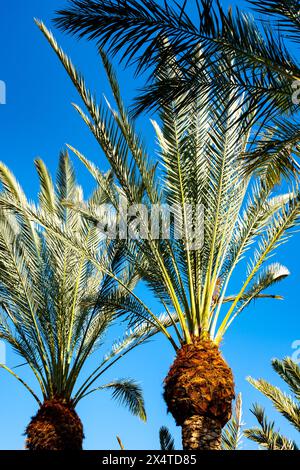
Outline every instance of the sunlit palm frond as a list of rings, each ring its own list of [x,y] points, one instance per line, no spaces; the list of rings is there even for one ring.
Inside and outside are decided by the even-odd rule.
[[[298,450],[296,443],[290,440],[284,436],[279,432],[274,430],[274,422],[269,422],[265,414],[265,410],[258,405],[256,403],[251,411],[256,418],[258,422],[260,427],[251,428],[251,429],[244,430],[245,437],[255,442],[264,449],[269,450]]]

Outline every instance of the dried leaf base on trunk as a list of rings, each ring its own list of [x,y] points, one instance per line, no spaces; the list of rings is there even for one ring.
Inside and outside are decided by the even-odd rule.
[[[32,419],[26,430],[26,448],[33,451],[50,450],[58,451],[73,450],[82,450],[82,445],[84,437],[83,428],[81,421],[72,405],[60,399],[46,400],[37,413]]]
[[[221,450],[222,430],[221,423],[215,420],[201,416],[193,416],[185,420],[182,426],[182,436],[183,448],[186,450]]]
[[[177,425],[182,426],[183,444],[183,449],[203,449],[220,450],[221,430],[231,417],[232,403],[234,396],[234,383],[231,369],[224,360],[219,349],[213,342],[194,337],[192,343],[183,345],[178,351],[174,362],[165,380],[164,397],[168,407],[168,411],[172,413]]]

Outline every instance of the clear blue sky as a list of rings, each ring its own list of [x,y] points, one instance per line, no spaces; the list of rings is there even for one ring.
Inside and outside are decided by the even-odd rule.
[[[0,42],[1,46],[0,79],[7,83],[7,104],[0,107],[0,157],[14,172],[29,195],[34,198],[37,191],[37,179],[32,160],[39,155],[54,172],[58,153],[67,142],[78,148],[103,169],[107,168],[104,158],[70,103],[78,101],[78,97],[56,57],[33,22],[34,17],[41,18],[50,27],[54,10],[64,6],[64,0],[17,0],[13,2],[2,2],[0,22]],[[262,301],[252,305],[234,325],[225,338],[223,346],[224,355],[234,371],[237,391],[243,394],[244,420],[249,427],[255,423],[248,409],[255,400],[267,406],[269,416],[276,420],[282,431],[292,438],[297,438],[296,433],[246,381],[246,376],[263,377],[276,384],[282,384],[271,370],[270,362],[273,357],[283,358],[293,353],[291,343],[300,338],[298,293],[300,288],[299,234],[280,250],[275,259],[288,266],[292,275],[276,288],[285,298],[284,302]],[[148,424],[142,423],[112,401],[106,392],[96,394],[81,403],[78,410],[84,424],[86,437],[85,449],[117,449],[116,434],[121,437],[127,449],[158,449],[158,430],[161,425],[168,425],[180,447],[180,431],[175,425],[171,416],[167,416],[162,394],[162,382],[173,359],[174,352],[164,338],[158,338],[136,350],[108,374],[106,379],[121,377],[133,377],[143,385],[148,415]],[[7,374],[1,370],[0,375],[0,449],[22,449],[24,444],[23,432],[30,418],[36,411],[36,404],[26,390]],[[81,42],[56,32],[56,37],[86,76],[88,84],[100,95],[107,88],[94,45]],[[119,68],[119,76],[124,95],[129,103],[134,90],[142,82],[133,80],[132,71]],[[80,182],[89,193],[93,183],[84,168],[74,159]],[[152,132],[148,117],[144,117],[140,124],[150,149],[153,150]],[[9,350],[7,360],[10,366],[18,364],[20,360]],[[144,291],[145,298],[158,313],[162,308]],[[244,440],[244,448],[254,447]]]

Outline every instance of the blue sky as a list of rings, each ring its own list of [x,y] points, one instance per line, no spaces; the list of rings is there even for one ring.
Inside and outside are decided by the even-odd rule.
[[[0,80],[5,81],[7,89],[7,105],[0,105],[0,159],[11,168],[30,197],[34,198],[37,191],[37,181],[33,161],[39,155],[52,171],[56,170],[58,152],[69,142],[105,170],[108,166],[97,145],[72,107],[71,102],[80,100],[59,62],[33,21],[34,17],[40,18],[50,27],[54,10],[64,6],[64,0],[18,0],[14,2],[2,2],[0,22],[1,59],[0,64]],[[249,427],[255,422],[248,410],[253,402],[258,401],[266,406],[269,416],[276,420],[281,430],[292,438],[297,439],[296,433],[246,381],[245,376],[262,377],[279,386],[281,382],[271,370],[270,360],[275,357],[281,358],[293,354],[292,343],[300,338],[298,293],[300,288],[299,233],[290,242],[279,249],[276,259],[288,267],[292,275],[276,288],[285,298],[284,302],[261,301],[251,306],[233,326],[224,339],[223,348],[224,355],[234,371],[237,391],[243,394],[244,420]],[[147,424],[142,423],[112,401],[108,393],[104,392],[91,396],[79,405],[78,410],[85,427],[85,449],[111,449],[118,448],[115,436],[120,435],[127,449],[158,449],[158,430],[161,425],[167,425],[175,436],[178,449],[180,445],[180,430],[175,425],[171,416],[167,416],[162,394],[162,383],[174,356],[172,348],[164,338],[158,338],[134,351],[122,362],[107,374],[106,380],[119,377],[134,377],[143,386],[148,416]],[[2,370],[0,376],[0,449],[22,449],[24,444],[23,432],[30,418],[36,411],[36,404],[23,387]],[[84,73],[90,86],[99,96],[108,90],[94,44],[81,42],[56,32],[56,37],[65,50]],[[142,84],[141,80],[134,80],[132,70],[118,67],[118,73],[125,100],[129,103],[135,89]],[[89,194],[93,184],[92,180],[81,164],[74,159],[79,181]],[[148,116],[144,116],[139,123],[151,151],[154,151],[153,134]],[[144,289],[143,295],[155,311],[160,312],[161,308]],[[19,363],[19,359],[9,350],[6,361],[11,366]],[[252,444],[244,440],[244,448],[253,448]],[[108,351],[111,337],[103,351]],[[28,374],[24,368],[24,377]]]

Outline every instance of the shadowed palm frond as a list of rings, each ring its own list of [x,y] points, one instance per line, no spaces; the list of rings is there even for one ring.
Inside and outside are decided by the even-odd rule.
[[[142,420],[146,421],[146,415],[142,393],[140,386],[132,380],[124,379],[111,382],[100,387],[99,389],[112,389],[112,397],[117,401],[124,406],[126,406],[133,415],[139,416]]]
[[[163,451],[174,451],[175,449],[175,443],[173,438],[168,428],[164,426],[162,426],[159,431],[160,449]]]
[[[256,380],[248,377],[248,381],[265,396],[270,399],[273,405],[287,420],[291,425],[295,427],[297,431],[300,431],[300,404],[299,400],[300,396],[300,366],[289,358],[283,360],[273,359],[272,364],[273,368],[289,387],[295,398],[289,395],[262,379]],[[263,409],[259,406],[255,405],[252,411],[258,421],[260,428],[255,428],[244,431],[246,436],[263,446],[271,450],[298,450],[296,444],[285,437],[274,431],[274,423],[269,423],[266,417]]]
[[[66,8],[57,12],[55,22],[60,29],[78,37],[96,41],[100,49],[105,48],[113,55],[118,54],[121,60],[135,64],[138,72],[151,70],[146,86],[136,100],[134,108],[135,116],[147,109],[158,109],[163,105],[169,105],[177,100],[178,107],[194,103],[194,97],[200,94],[204,100],[209,90],[219,103],[230,92],[238,99],[242,98],[248,109],[237,118],[247,127],[258,121],[262,127],[268,122],[267,131],[274,129],[281,120],[277,115],[297,113],[298,109],[292,98],[294,84],[300,81],[300,67],[289,47],[285,36],[299,43],[299,4],[298,0],[260,2],[250,1],[260,12],[275,16],[276,27],[265,18],[262,23],[238,8],[225,10],[219,1],[203,0],[158,3],[153,0],[70,0]],[[273,139],[272,143],[261,141],[255,151],[247,155],[251,172],[254,167],[262,174],[267,173],[273,182],[282,176],[298,173],[297,150],[299,132],[295,128],[295,133],[289,137]],[[174,56],[178,62],[181,73],[171,76],[161,75],[161,66],[172,65]],[[286,127],[287,122],[284,118],[280,126]]]
[[[290,440],[278,432],[274,430],[274,422],[269,422],[265,414],[265,410],[258,405],[256,403],[251,411],[256,418],[258,422],[260,427],[251,428],[251,429],[244,430],[244,435],[249,439],[255,442],[264,449],[271,450],[298,450],[296,443]]]
[[[300,374],[300,367],[287,357],[284,361],[274,360],[272,363],[274,369],[290,387],[292,392],[295,394],[296,400],[295,400],[290,396],[280,390],[279,388],[272,385],[263,379],[255,380],[252,378],[248,378],[248,381],[256,388],[268,398],[270,399],[276,409],[300,432],[300,409],[299,396],[300,384],[299,380]]]
[[[184,72],[182,77],[172,81],[166,80],[157,87],[146,87],[139,110],[146,107],[154,107],[163,100],[169,102],[187,93],[191,98],[198,87],[212,87],[208,79],[209,75],[203,73],[203,66],[210,70],[215,93],[219,96],[220,89],[228,91],[233,90],[237,93],[247,92],[249,100],[255,109],[264,108],[264,113],[272,108],[286,110],[292,107],[290,98],[292,81],[300,77],[299,65],[288,51],[282,39],[274,33],[274,29],[264,24],[264,32],[251,16],[239,11],[225,10],[219,1],[195,0],[190,6],[185,2],[164,2],[160,4],[152,0],[92,0],[70,0],[66,9],[58,11],[55,21],[59,28],[78,37],[96,41],[101,48],[108,47],[113,55],[120,52],[121,60],[137,63],[137,73],[152,66],[156,70],[162,62],[167,63],[173,55],[178,56]],[[194,50],[201,43],[202,56],[206,59],[202,66],[195,64]],[[168,38],[169,46],[161,58],[160,51],[161,38]],[[223,74],[217,74],[216,69],[222,63]],[[296,17],[295,8],[291,6],[292,16]],[[285,11],[290,9],[282,7]]]
[[[267,0],[263,2],[259,2],[258,0],[247,0],[250,4],[254,5],[257,11],[266,15],[273,16],[276,23],[277,28],[279,26],[283,32],[287,34],[288,38],[298,43],[300,42],[300,21],[299,16],[300,6],[298,0]]]

